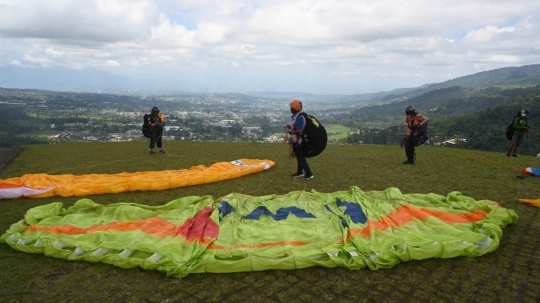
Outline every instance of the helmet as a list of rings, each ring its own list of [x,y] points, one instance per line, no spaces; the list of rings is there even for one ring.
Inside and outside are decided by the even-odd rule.
[[[295,110],[296,111],[301,111],[302,109],[302,102],[298,100],[294,99],[296,100],[291,101],[290,106],[290,108]]]
[[[529,110],[527,109],[523,109],[519,112],[522,114],[520,115],[524,117],[527,116],[529,114]]]
[[[414,115],[416,114],[415,107],[411,105],[408,105],[405,110],[405,113],[408,115]]]
[[[151,114],[154,115],[158,114],[160,110],[158,109],[160,108],[154,107],[153,107],[151,111]]]

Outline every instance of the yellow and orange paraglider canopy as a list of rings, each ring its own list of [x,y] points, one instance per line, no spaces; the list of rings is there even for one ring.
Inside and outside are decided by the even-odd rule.
[[[40,198],[55,196],[85,196],[97,194],[116,193],[131,191],[139,191],[162,190],[179,187],[190,186],[223,181],[237,178],[251,174],[261,172],[274,166],[274,162],[270,160],[248,159],[239,159],[233,161],[215,163],[209,167],[201,166],[194,166],[189,169],[139,172],[129,173],[76,175],[68,174],[60,175],[38,174],[29,174],[0,181],[0,199],[9,199],[21,197]]]

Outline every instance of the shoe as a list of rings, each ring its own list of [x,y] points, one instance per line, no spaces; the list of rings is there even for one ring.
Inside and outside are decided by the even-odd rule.
[[[408,161],[404,161],[403,164],[414,164],[414,161],[412,161],[406,160]]]
[[[517,158],[518,156],[516,154],[512,154],[509,156]]]
[[[159,152],[162,154],[165,154],[165,151],[162,149],[161,148]]]
[[[312,179],[314,178],[314,175],[312,174],[310,175],[306,175],[302,178],[305,180]]]
[[[506,157],[509,158],[510,156],[509,152],[508,154],[507,152]]]
[[[150,150],[149,153],[150,154],[155,154],[155,151],[154,150]]]
[[[296,174],[292,174],[291,177],[304,177],[304,174],[302,173],[294,173]]]

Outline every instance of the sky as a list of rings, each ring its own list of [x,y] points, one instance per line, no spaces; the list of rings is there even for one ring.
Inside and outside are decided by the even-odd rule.
[[[26,71],[68,69],[77,72],[97,70],[125,77],[161,82],[180,90],[212,92],[247,92],[251,91],[304,92],[319,94],[352,94],[376,92],[440,82],[475,73],[499,68],[540,63],[540,0],[503,1],[499,0],[335,0],[260,0],[38,0],[0,0],[0,67]]]

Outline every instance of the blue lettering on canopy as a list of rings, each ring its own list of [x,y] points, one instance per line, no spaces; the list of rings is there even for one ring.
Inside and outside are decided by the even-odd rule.
[[[228,203],[228,202],[224,200],[222,201],[221,201],[219,210],[220,214],[220,219],[235,211],[235,208]]]
[[[286,219],[290,212],[299,218],[316,218],[314,215],[309,213],[304,210],[294,206],[285,208],[281,208],[277,210],[276,214],[274,214],[268,210],[265,206],[259,206],[248,215],[241,218],[251,220],[259,220],[261,215],[264,214],[271,217],[277,221],[281,220]]]
[[[260,216],[264,214],[271,217],[275,220],[282,220],[287,218],[290,213],[294,214],[297,218],[317,218],[313,214],[306,212],[306,211],[295,206],[278,209],[275,215],[264,206],[259,206],[248,215],[241,218],[251,220],[259,220]],[[336,201],[337,207],[345,206],[344,214],[348,215],[354,223],[359,223],[363,224],[367,222],[367,218],[359,204],[339,200],[337,197]],[[235,211],[235,208],[226,201],[221,201],[219,210],[220,214],[220,219]],[[323,205],[328,211],[332,212],[328,205]],[[346,222],[342,220],[343,227],[347,226]]]
[[[367,222],[367,218],[365,214],[361,208],[360,205],[357,204],[344,201],[343,202],[338,198],[336,198],[336,202],[337,206],[345,206],[346,208],[345,212],[344,213],[348,215],[354,223],[359,223],[363,224]]]
[[[341,223],[344,228],[347,228],[348,226],[347,222],[342,218],[343,217],[336,214],[332,211],[328,205],[324,205],[325,209],[329,212],[341,218]]]

